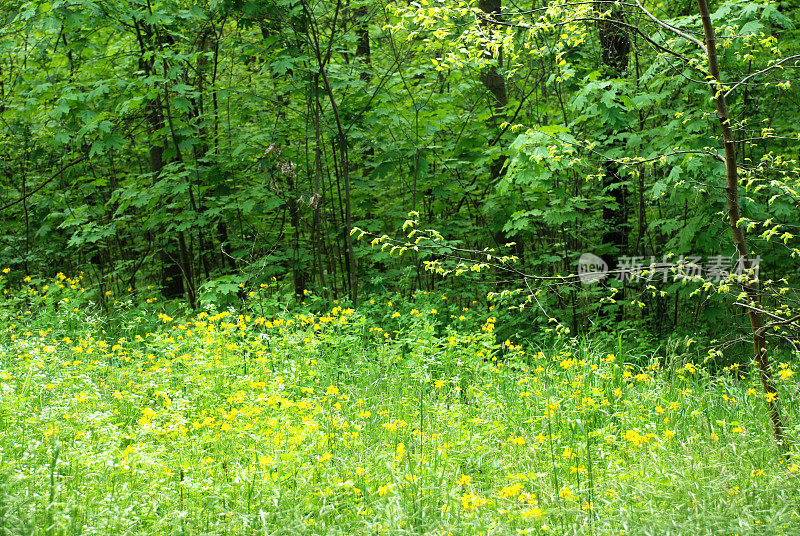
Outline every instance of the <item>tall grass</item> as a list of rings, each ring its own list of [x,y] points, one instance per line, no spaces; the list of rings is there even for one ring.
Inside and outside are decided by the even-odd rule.
[[[763,397],[746,367],[730,367],[717,376],[678,355],[626,356],[621,344],[611,349],[569,339],[543,349],[496,341],[492,312],[470,310],[451,318],[423,299],[415,303],[372,304],[370,317],[339,306],[321,313],[241,314],[213,309],[187,318],[172,318],[152,304],[131,305],[121,314],[114,340],[103,337],[106,323],[80,290],[80,280],[61,279],[7,292],[0,309],[0,534],[536,534],[793,534],[800,531],[797,494],[800,472],[796,462],[779,457],[770,437]],[[781,393],[789,402],[797,388],[794,364],[778,370]],[[789,436],[797,440],[797,407],[791,401]]]

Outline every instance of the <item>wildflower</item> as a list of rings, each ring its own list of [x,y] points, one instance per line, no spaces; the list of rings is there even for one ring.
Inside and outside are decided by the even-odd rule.
[[[156,413],[150,408],[145,408],[142,413],[142,417],[138,421],[142,426],[146,426],[150,424],[151,420],[156,417]]]
[[[386,495],[396,487],[397,486],[393,483],[389,483],[378,488],[378,492],[379,496],[384,496]]]
[[[398,462],[402,461],[403,458],[406,451],[406,448],[403,442],[399,443],[396,449],[395,458]]]
[[[518,483],[502,488],[499,494],[501,498],[506,498],[515,497],[520,494],[522,489],[522,485]]]
[[[779,369],[778,374],[785,380],[787,380],[794,374],[792,370],[788,368],[784,368],[780,370]]]
[[[574,494],[569,487],[570,486],[564,485],[566,486],[562,487],[558,494],[559,497],[565,500],[570,500],[574,498]]]
[[[463,510],[468,511],[474,511],[478,508],[485,505],[487,502],[487,500],[476,495],[471,493],[464,493],[461,498],[461,505]]]
[[[647,437],[640,435],[637,431],[633,430],[628,430],[625,435],[625,439],[630,442],[635,446],[638,446],[642,444],[647,442]]]
[[[509,441],[512,444],[520,446],[527,444],[524,438],[518,436],[512,435],[512,436]]]
[[[538,518],[542,516],[544,512],[537,507],[531,507],[522,512],[522,517],[525,519],[534,518]]]
[[[462,474],[456,483],[458,485],[464,487],[464,486],[468,486],[471,482],[471,477],[467,475]]]

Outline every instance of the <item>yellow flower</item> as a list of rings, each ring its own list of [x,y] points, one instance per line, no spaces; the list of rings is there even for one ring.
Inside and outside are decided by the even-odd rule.
[[[542,516],[544,512],[537,507],[531,507],[522,512],[522,517],[525,519],[534,518],[538,518]]]
[[[461,498],[461,505],[463,510],[468,511],[475,511],[479,507],[484,506],[487,502],[487,500],[476,495],[471,493],[464,493]]]
[[[574,495],[574,494],[569,487],[570,486],[566,486],[562,487],[558,494],[560,498],[567,500],[573,499]]]
[[[379,496],[384,496],[394,489],[396,485],[394,483],[390,483],[379,487],[378,492]]]
[[[793,374],[794,374],[792,370],[788,368],[783,368],[782,370],[778,371],[778,374],[785,380],[789,379]]]
[[[467,475],[462,474],[456,483],[457,485],[462,486],[468,486],[471,482],[471,477]]]
[[[397,430],[397,425],[395,421],[391,421],[391,422],[384,423],[382,426],[386,429],[393,432]]]
[[[522,489],[522,485],[518,483],[502,488],[500,492],[500,497],[507,498],[516,496],[520,494]]]
[[[510,438],[509,442],[512,444],[521,446],[526,444],[526,443],[525,439],[519,436],[514,435]]]
[[[405,446],[403,442],[399,443],[396,449],[395,458],[398,462],[402,460],[406,451],[406,447]]]

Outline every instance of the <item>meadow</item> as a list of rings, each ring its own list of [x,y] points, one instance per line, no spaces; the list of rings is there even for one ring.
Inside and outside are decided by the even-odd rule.
[[[180,315],[154,298],[112,297],[104,308],[90,301],[79,280],[60,275],[52,281],[0,282],[0,535],[434,534],[438,535],[573,534],[798,534],[800,530],[796,362],[775,365],[787,428],[786,456],[780,453],[772,437],[759,380],[746,363],[715,366],[718,355],[689,339],[645,354],[633,354],[626,346],[554,336],[537,341],[499,340],[497,315],[487,305],[455,304],[440,294],[419,294],[414,300],[375,300],[356,311],[338,303],[324,310],[251,307],[246,311],[209,307],[199,314]]]

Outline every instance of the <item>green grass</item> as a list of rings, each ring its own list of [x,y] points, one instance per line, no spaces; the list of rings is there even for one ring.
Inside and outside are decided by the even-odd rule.
[[[491,312],[465,311],[463,320],[434,310],[430,300],[407,304],[371,304],[371,316],[338,307],[323,313],[245,315],[216,309],[188,318],[156,317],[158,303],[120,309],[113,339],[106,340],[108,322],[96,313],[75,280],[9,292],[0,306],[0,534],[232,534],[794,534],[800,532],[798,464],[779,455],[770,434],[761,388],[742,366],[715,376],[676,353],[651,359],[643,368],[626,364],[644,359],[577,341],[563,341],[545,348],[523,347],[512,341],[496,343]],[[779,378],[790,441],[797,437],[796,366],[789,366]]]

